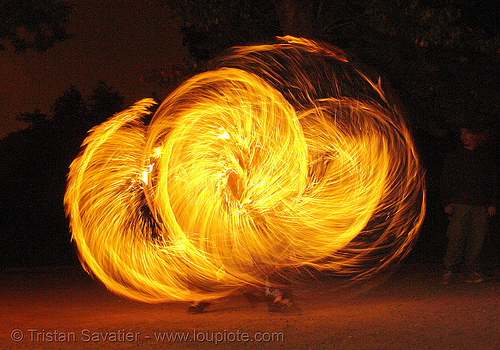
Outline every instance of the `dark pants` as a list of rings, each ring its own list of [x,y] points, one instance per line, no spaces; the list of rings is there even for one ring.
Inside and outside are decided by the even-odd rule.
[[[488,224],[487,215],[487,208],[461,204],[453,204],[453,213],[451,217],[447,233],[448,240],[448,245],[444,261],[445,267],[450,270],[461,262],[463,257],[464,269],[465,273],[470,273],[475,271],[479,254],[481,251]]]

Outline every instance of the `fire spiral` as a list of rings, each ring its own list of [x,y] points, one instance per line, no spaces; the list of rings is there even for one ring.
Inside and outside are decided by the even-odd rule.
[[[382,89],[380,81],[374,82],[348,61],[339,49],[304,39],[282,36],[275,44],[235,48],[214,63],[213,69],[190,78],[165,99],[146,126],[144,120],[154,102],[146,98],[91,130],[83,145],[83,150],[70,167],[65,203],[72,231],[83,265],[113,292],[145,302],[220,298],[248,285],[262,286],[272,274],[292,281],[305,269],[367,276],[404,257],[415,240],[425,212],[425,192],[422,172],[409,131],[392,99]]]

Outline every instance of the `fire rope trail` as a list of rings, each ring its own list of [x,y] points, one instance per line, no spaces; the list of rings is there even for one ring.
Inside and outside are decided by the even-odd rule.
[[[382,90],[380,82],[373,82],[346,60],[341,51],[304,39],[283,36],[276,44],[236,48],[216,62],[214,69],[190,78],[162,103],[148,126],[142,123],[153,100],[143,100],[93,129],[84,142],[84,149],[71,165],[65,202],[74,240],[87,271],[95,275],[113,292],[142,301],[213,299],[227,295],[246,285],[263,285],[267,276],[274,273],[293,281],[304,269],[347,273],[365,277],[404,257],[414,242],[425,211],[425,193],[422,174],[410,134],[397,109]]]

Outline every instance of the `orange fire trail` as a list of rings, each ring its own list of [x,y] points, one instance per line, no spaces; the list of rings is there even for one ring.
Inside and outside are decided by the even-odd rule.
[[[425,194],[423,176],[409,131],[395,106],[382,90],[380,81],[374,83],[344,57],[341,51],[304,39],[283,36],[276,44],[236,48],[217,62],[212,70],[190,78],[162,103],[148,126],[142,123],[153,100],[143,100],[90,131],[82,152],[71,165],[65,202],[73,235],[84,267],[115,293],[146,302],[210,299],[226,296],[246,285],[262,286],[272,273],[295,282],[301,271],[315,270],[351,274],[363,279],[405,256],[414,242],[425,212]]]

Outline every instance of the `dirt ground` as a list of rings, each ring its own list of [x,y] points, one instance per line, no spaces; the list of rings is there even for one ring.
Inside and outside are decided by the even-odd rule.
[[[79,268],[55,268],[36,270],[5,270],[0,275],[0,349],[194,349],[462,349],[500,349],[500,279],[493,278],[478,284],[455,283],[445,286],[439,285],[440,270],[434,265],[404,265],[385,282],[376,287],[360,293],[359,288],[339,289],[336,279],[297,288],[295,294],[302,310],[299,315],[269,314],[265,303],[252,308],[244,298],[236,296],[222,300],[210,306],[204,314],[188,315],[186,303],[147,304],[123,299],[109,292],[98,282],[91,279]]]

